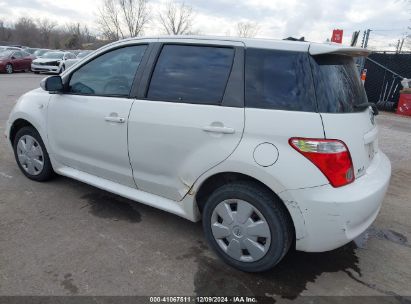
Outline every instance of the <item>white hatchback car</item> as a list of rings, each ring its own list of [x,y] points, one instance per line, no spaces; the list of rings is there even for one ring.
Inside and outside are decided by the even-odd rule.
[[[267,270],[277,264],[292,246],[301,251],[314,252],[328,251],[344,245],[367,229],[377,216],[389,183],[391,168],[389,160],[378,148],[378,131],[374,118],[375,112],[367,101],[353,57],[367,55],[367,50],[318,43],[266,40],[183,36],[121,40],[106,46],[67,69],[61,76],[50,76],[42,81],[41,87],[25,94],[18,101],[10,115],[6,131],[20,169],[30,179],[44,181],[52,177],[55,172],[194,221],[202,219],[205,235],[210,245],[225,262],[241,270],[254,272]]]

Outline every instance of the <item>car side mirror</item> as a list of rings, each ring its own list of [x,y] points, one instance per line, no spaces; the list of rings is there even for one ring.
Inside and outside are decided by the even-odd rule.
[[[12,60],[16,59],[16,57],[12,56],[11,58]]]
[[[63,85],[62,78],[59,76],[50,76],[46,78],[45,78],[40,82],[40,86],[43,90],[51,92],[59,92],[63,91]]]

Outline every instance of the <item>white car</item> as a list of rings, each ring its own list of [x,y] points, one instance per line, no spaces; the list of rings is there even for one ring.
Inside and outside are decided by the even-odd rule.
[[[75,58],[76,59],[70,59],[66,60],[65,65],[66,69],[67,68],[73,65],[78,62],[82,59],[84,58],[92,52],[93,51],[88,50],[84,50],[84,51],[79,52]]]
[[[55,51],[51,51],[44,53],[41,57],[34,60],[31,65],[31,70],[37,74],[41,72],[51,73],[55,73],[59,74],[65,71],[66,65],[66,61],[70,59],[74,59],[75,55],[69,52]]]
[[[390,161],[378,147],[378,130],[374,117],[377,113],[368,102],[352,56],[367,56],[368,50],[325,44],[269,40],[185,36],[156,38],[136,38],[115,42],[100,49],[77,65],[71,67],[60,76],[51,76],[41,81],[41,87],[21,96],[10,115],[5,133],[14,151],[17,163],[24,175],[33,180],[42,181],[50,179],[54,172],[194,221],[202,220],[206,238],[213,249],[227,263],[241,270],[254,272],[267,270],[277,264],[291,247],[308,252],[328,251],[346,244],[367,229],[376,218],[388,186],[391,173]]]

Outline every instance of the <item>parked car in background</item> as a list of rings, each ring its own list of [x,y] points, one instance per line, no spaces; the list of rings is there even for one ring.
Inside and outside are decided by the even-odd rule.
[[[63,72],[66,67],[66,61],[69,59],[76,59],[75,55],[69,52],[50,51],[42,55],[42,57],[34,60],[31,65],[31,70],[37,74],[41,72],[56,73],[58,74]]]
[[[37,48],[27,48],[23,50],[31,54],[35,54],[33,53],[40,49]]]
[[[73,65],[77,62],[81,60],[81,59],[85,57],[93,51],[90,50],[85,50],[87,51],[82,51],[79,53],[77,55],[75,59],[70,59],[66,60],[66,68],[67,68]]]
[[[67,50],[67,51],[72,53],[76,56],[83,51],[81,50]]]
[[[353,58],[368,55],[369,50],[332,44],[252,39],[175,36],[156,39],[128,39],[105,46],[59,76],[51,76],[42,80],[41,87],[23,95],[16,104],[9,117],[5,134],[14,150],[16,162],[24,175],[33,180],[44,181],[53,177],[54,172],[195,221],[202,219],[206,238],[220,258],[240,270],[252,272],[268,270],[278,263],[290,248],[308,252],[329,251],[344,245],[365,231],[377,217],[389,183],[391,172],[390,162],[378,145],[378,129],[374,116],[378,113],[368,101]]]
[[[0,46],[0,51],[5,50],[22,50],[21,48],[12,46]]]
[[[52,50],[46,49],[36,49],[38,50],[34,51],[33,55],[37,58],[41,58],[44,54]]]
[[[16,71],[30,71],[31,64],[33,59],[29,53],[23,51],[9,50],[0,51],[0,72],[4,72],[10,74]]]

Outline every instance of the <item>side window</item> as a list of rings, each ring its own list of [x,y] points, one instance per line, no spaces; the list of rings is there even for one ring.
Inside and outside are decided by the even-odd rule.
[[[256,49],[251,48],[246,50],[246,73],[245,77],[246,81],[245,101],[246,107],[283,110],[316,112],[315,99],[315,95],[311,73],[311,68],[309,62],[309,57],[308,53],[272,50]]]
[[[182,102],[204,104],[221,104],[233,62],[234,52],[233,48],[198,46],[174,45],[165,45],[162,50],[153,73],[147,95],[148,99],[176,102]]]
[[[15,58],[21,58],[22,57],[22,53],[20,52],[14,52],[13,55]]]
[[[128,96],[130,92],[134,77],[147,47],[146,45],[133,46],[125,47],[108,52],[94,59],[81,67],[72,74],[70,79],[68,91],[71,93],[87,95],[101,95]]]

